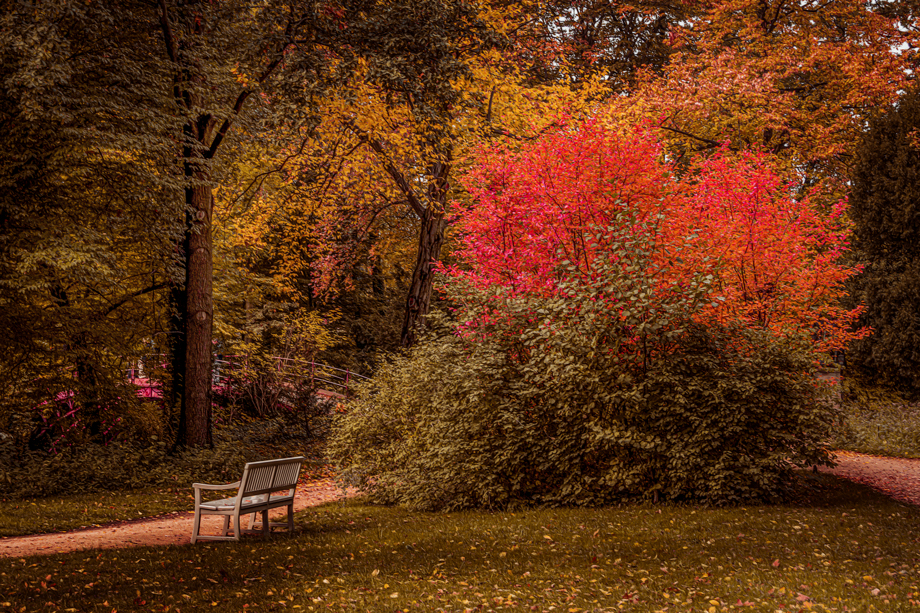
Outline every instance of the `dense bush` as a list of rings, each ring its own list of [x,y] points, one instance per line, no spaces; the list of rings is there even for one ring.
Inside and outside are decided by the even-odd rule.
[[[303,454],[315,459],[317,435],[323,435],[328,427],[330,407],[324,403],[314,408],[311,421],[305,421],[306,413],[290,411],[271,419],[241,419],[234,426],[216,429],[214,449],[174,450],[162,440],[143,441],[127,440],[68,447],[55,454],[42,450],[32,451],[17,448],[12,438],[0,439],[0,495],[18,498],[132,489],[151,486],[189,489],[193,482],[225,483],[238,480],[245,462]]]
[[[497,508],[523,504],[592,505],[627,499],[698,500],[714,504],[735,503],[779,497],[793,475],[794,467],[829,462],[825,441],[835,413],[815,385],[812,356],[791,341],[779,341],[764,333],[693,321],[700,305],[711,297],[708,277],[668,286],[666,271],[649,268],[650,245],[624,235],[606,263],[597,266],[591,278],[564,281],[556,298],[492,295],[454,288],[452,294],[459,304],[460,327],[448,326],[380,370],[339,417],[328,450],[346,482],[358,485],[380,502],[401,503],[420,509]]]

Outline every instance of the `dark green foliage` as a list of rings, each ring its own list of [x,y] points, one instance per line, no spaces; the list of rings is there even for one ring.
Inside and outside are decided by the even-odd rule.
[[[89,445],[72,448],[56,455],[36,452],[14,456],[5,454],[0,466],[0,495],[17,497],[44,496],[138,488],[151,485],[188,488],[192,482],[226,483],[238,479],[247,460],[261,459],[236,440],[217,444],[214,449],[191,451],[172,456],[168,455],[168,446],[162,442],[146,445],[127,443],[114,443],[107,446]]]
[[[150,37],[131,11],[114,18],[110,3],[59,2],[38,7],[30,3],[6,2],[0,27],[0,298],[0,429],[26,442],[39,432],[32,428],[41,414],[53,419],[55,396],[73,391],[82,426],[66,429],[71,440],[105,442],[113,411],[123,416],[119,430],[135,428],[127,418],[137,408],[123,378],[130,361],[145,352],[157,352],[148,344],[166,337],[155,332],[166,308],[159,293],[172,271],[181,211],[176,198],[180,187],[168,169],[174,165],[175,143],[168,134],[179,125],[171,108],[169,93],[136,81],[140,75],[155,85],[169,75],[147,54],[131,52]]]
[[[479,305],[459,334],[449,328],[384,367],[339,417],[328,449],[345,482],[358,485],[380,502],[405,504],[418,509],[499,508],[524,504],[595,505],[626,499],[699,500],[716,505],[770,499],[781,495],[792,478],[792,467],[828,463],[828,451],[824,443],[835,414],[815,385],[812,356],[795,344],[778,342],[761,333],[731,328],[705,327],[692,322],[693,309],[709,295],[708,279],[693,279],[688,287],[665,287],[635,271],[649,271],[648,246],[629,236],[591,282],[567,282],[560,297],[543,299],[462,293],[462,303]]]
[[[859,248],[869,256],[911,256],[920,253],[920,149],[915,131],[920,127],[920,90],[914,89],[904,95],[895,107],[888,109],[871,121],[858,152],[857,162],[852,174],[852,186],[850,194],[850,213],[857,225],[855,231]]]
[[[914,396],[920,393],[920,149],[917,138],[920,125],[920,92],[915,89],[903,96],[898,105],[872,121],[861,145],[852,178],[850,211],[856,224],[856,254],[866,265],[865,271],[851,281],[853,300],[866,305],[866,310],[859,323],[873,327],[873,335],[852,345],[848,357],[855,367],[875,381],[894,386]]]

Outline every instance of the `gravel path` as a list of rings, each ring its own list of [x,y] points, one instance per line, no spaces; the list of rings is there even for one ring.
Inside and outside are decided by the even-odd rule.
[[[842,451],[838,453],[838,466],[833,469],[824,469],[828,472],[874,488],[898,500],[915,505],[920,505],[920,459],[912,459],[890,458]]]
[[[156,546],[189,544],[194,514],[191,510],[168,516],[114,523],[99,527],[62,533],[0,538],[0,558],[65,553],[84,549],[117,548],[158,545]],[[295,496],[295,511],[344,498],[342,490],[326,481],[300,486]],[[201,532],[217,534],[222,526],[222,516],[203,516]],[[270,512],[271,517],[286,516],[286,509],[275,509]]]

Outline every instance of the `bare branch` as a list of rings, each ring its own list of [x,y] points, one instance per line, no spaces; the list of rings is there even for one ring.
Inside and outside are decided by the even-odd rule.
[[[158,0],[158,4],[160,8],[160,22],[164,35],[167,53],[170,59],[174,64],[178,64],[178,48],[169,19],[168,8],[166,4],[166,0]]]
[[[258,188],[260,188],[266,179],[271,175],[281,172],[290,161],[302,155],[307,144],[313,137],[315,130],[311,130],[309,135],[302,139],[301,143],[296,151],[286,156],[277,167],[263,172],[256,175],[246,187],[228,206],[233,206],[241,199],[258,183]]]
[[[173,80],[173,92],[175,100],[180,104],[184,102],[187,107],[190,107],[190,103],[180,86],[180,80],[178,76],[179,66],[179,58],[178,45],[169,18],[168,8],[165,0],[158,0],[158,5],[160,9],[160,23],[164,36],[167,54],[170,60],[174,64],[175,74]]]
[[[207,159],[213,158],[233,123],[234,119],[239,115],[246,101],[254,91],[248,89],[240,92],[234,105],[231,113],[224,121],[204,157]],[[292,43],[290,42],[293,34],[293,18],[290,18],[286,27],[284,36],[285,40],[281,45],[276,57],[270,62],[266,68],[258,78],[257,82],[261,85],[270,77],[283,60],[284,54],[287,49]]]
[[[722,143],[711,139],[699,136],[671,126],[663,125],[658,126],[662,129],[688,137],[706,144],[710,147],[720,147]]]
[[[131,293],[112,305],[104,312],[103,316],[107,316],[120,307],[132,299],[167,287],[168,283],[159,283]]]
[[[347,120],[346,124],[364,144],[368,145],[383,161],[385,171],[389,174],[400,190],[406,196],[409,206],[420,217],[424,215],[425,209],[420,199],[405,177],[393,164],[387,157],[383,147],[379,141],[369,138],[366,133],[359,129],[352,120]]]

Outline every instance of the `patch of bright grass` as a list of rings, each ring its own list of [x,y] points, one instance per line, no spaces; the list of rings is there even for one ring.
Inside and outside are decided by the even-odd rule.
[[[846,409],[846,429],[841,432],[835,448],[881,456],[911,458],[920,458],[920,406],[891,405],[874,409],[860,409],[853,407]]]
[[[838,429],[833,444],[838,449],[891,457],[920,458],[920,404],[907,402],[895,393],[882,388],[862,386],[855,382],[847,382],[844,391],[845,400],[841,406],[843,413],[843,427]]]
[[[912,610],[920,604],[920,511],[848,482],[822,475],[808,505],[720,509],[668,506],[629,506],[601,509],[528,510],[523,512],[431,514],[351,503],[327,505],[298,514],[298,530],[292,538],[278,533],[267,541],[252,536],[241,543],[200,543],[194,546],[91,551],[11,560],[0,566],[1,606],[16,610],[230,611],[555,611],[573,613],[588,611],[882,611]]]
[[[0,537],[65,531],[113,522],[149,517],[177,511],[193,510],[194,498],[190,490],[149,489],[114,492],[101,492],[49,498],[0,499]]]

